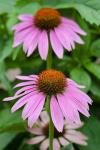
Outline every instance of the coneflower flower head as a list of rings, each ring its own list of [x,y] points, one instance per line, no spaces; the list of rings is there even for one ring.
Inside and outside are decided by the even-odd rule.
[[[71,52],[75,47],[75,43],[84,44],[83,40],[81,39],[79,35],[86,35],[86,34],[79,26],[76,22],[72,20],[61,16],[61,14],[56,10],[52,8],[43,8],[39,10],[38,10],[34,16],[27,14],[23,14],[18,16],[18,17],[21,21],[21,23],[19,23],[12,28],[14,31],[15,29],[14,42],[13,47],[15,47],[21,44],[23,44],[23,49],[25,53],[29,56],[34,52],[37,47],[40,55],[42,59],[46,60],[47,56],[48,56],[49,46],[49,42],[50,40],[50,44],[54,52],[58,57],[59,58],[63,58],[64,48]]]
[[[35,122],[38,118],[42,110],[46,100],[46,98],[49,94],[50,98],[50,107],[51,117],[54,124],[58,131],[62,133],[63,128],[64,120],[65,117],[67,121],[72,122],[79,124],[81,123],[79,115],[79,112],[88,117],[89,117],[89,105],[87,104],[92,104],[92,101],[90,97],[85,93],[80,90],[83,86],[81,86],[76,83],[72,80],[68,78],[66,78],[64,74],[61,72],[56,70],[50,69],[42,72],[38,75],[22,76],[18,76],[17,78],[21,80],[25,80],[25,82],[20,83],[15,86],[16,88],[19,87],[23,87],[17,91],[13,97],[9,97],[3,100],[5,101],[14,100],[20,98],[12,108],[12,112],[16,111],[16,110],[25,105],[25,106],[22,113],[22,118],[24,119],[28,119],[28,124],[31,128]]]

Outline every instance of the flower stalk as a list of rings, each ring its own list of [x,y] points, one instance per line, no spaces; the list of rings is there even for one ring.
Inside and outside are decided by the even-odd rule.
[[[54,127],[51,116],[50,109],[50,98],[48,95],[47,100],[47,110],[50,118],[49,127],[49,150],[53,150],[53,145],[54,131]],[[49,51],[47,61],[47,69],[50,69],[52,66],[52,51],[50,48]]]

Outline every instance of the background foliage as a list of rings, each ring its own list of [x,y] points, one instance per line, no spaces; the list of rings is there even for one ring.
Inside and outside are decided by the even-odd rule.
[[[17,15],[23,13],[30,13],[34,15],[36,11],[40,8],[45,7],[53,7],[59,10],[64,16],[69,17],[77,21],[80,26],[88,33],[86,37],[84,37],[85,45],[81,46],[77,45],[75,49],[72,53],[67,53],[65,50],[64,59],[62,60],[57,59],[54,53],[53,62],[53,67],[64,72],[68,76],[80,84],[84,84],[86,87],[84,91],[88,93],[92,98],[94,102],[91,108],[91,115],[90,119],[82,118],[85,122],[85,125],[82,130],[88,137],[88,146],[84,147],[75,145],[70,145],[62,150],[70,150],[74,146],[76,150],[100,150],[100,0],[0,0],[0,150],[38,150],[38,147],[34,147],[26,145],[25,141],[30,135],[26,132],[25,127],[26,129],[26,123],[22,121],[20,111],[19,111],[11,115],[10,109],[13,103],[7,104],[3,103],[2,100],[5,97],[13,94],[13,85],[18,81],[10,82],[6,74],[7,70],[11,69],[20,68],[22,74],[38,73],[45,68],[46,62],[41,60],[37,52],[34,53],[30,58],[26,58],[21,46],[14,49],[12,48],[13,34],[11,30],[11,27],[18,22]]]

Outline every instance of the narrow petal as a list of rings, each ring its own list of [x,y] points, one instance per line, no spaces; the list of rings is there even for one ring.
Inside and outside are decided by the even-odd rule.
[[[38,93],[34,94],[31,98],[31,99],[26,105],[23,110],[22,114],[22,118],[25,119],[30,116],[30,113],[35,111],[36,108],[39,104],[42,99],[44,99],[44,95],[41,94],[41,93]]]
[[[18,32],[22,30],[24,30],[30,27],[32,27],[33,23],[27,22],[22,22],[20,23],[19,23],[13,26],[12,29],[12,30],[16,30]]]
[[[44,140],[45,138],[45,136],[39,136],[32,138],[26,142],[29,144],[33,144],[31,145],[37,144]]]
[[[82,35],[87,35],[87,33],[79,27],[79,25],[73,20],[63,17],[62,18],[62,22],[66,24],[66,27],[68,27],[72,28],[72,30]]]
[[[29,85],[34,85],[35,83],[35,81],[28,81],[24,82],[16,84],[17,85],[13,88],[21,87]]]
[[[49,147],[49,139],[47,139],[43,141],[40,146],[40,150],[47,150]]]
[[[63,58],[63,51],[64,53],[63,47],[57,37],[55,32],[53,30],[51,31],[50,32],[50,39],[52,47],[55,53],[58,57],[58,58],[62,59],[60,58]]]
[[[63,117],[62,112],[58,103],[55,97],[53,95],[51,98],[50,107],[52,120],[55,126],[59,132],[62,132],[63,128]]]
[[[59,137],[60,144],[63,146],[66,146],[70,144],[69,141],[68,141],[63,137]]]
[[[37,128],[35,127],[33,128],[28,128],[28,131],[33,134],[38,135],[43,135],[43,132],[41,128]]]
[[[49,117],[46,111],[42,111],[44,112],[41,112],[41,116],[40,117],[41,119],[45,124],[49,122]]]
[[[44,99],[41,99],[38,105],[33,112],[33,113],[28,119],[28,124],[30,128],[32,127],[35,122],[38,118],[43,108],[45,101],[45,96]]]
[[[66,129],[76,129],[80,128],[85,124],[83,122],[79,123],[81,124],[69,123],[66,125]]]
[[[33,97],[34,92],[32,93],[30,93],[19,99],[13,106],[11,110],[13,112],[14,112],[20,108],[28,102],[31,98],[32,95]]]
[[[21,14],[23,15],[19,15],[18,18],[19,19],[22,21],[27,21],[28,22],[29,21],[33,21],[34,17],[32,15],[28,14]]]
[[[22,88],[15,93],[15,97],[16,96],[22,93],[23,91],[24,93],[27,89],[29,91],[33,89],[34,91],[34,86],[26,86]]]
[[[23,48],[26,54],[28,51],[28,56],[29,56],[33,53],[30,51],[34,51],[35,47],[35,43],[37,47],[37,40],[36,39],[40,33],[40,30],[38,28],[34,27],[33,28],[32,32],[25,37],[23,45]],[[34,46],[33,46],[32,45],[34,41]],[[30,48],[33,47],[33,48],[34,49]],[[30,49],[32,49],[33,50],[29,50]]]
[[[59,104],[64,115],[67,120],[73,122],[78,123],[82,122],[80,120],[79,114],[77,110],[73,104],[70,100],[68,96],[67,98],[65,95],[59,95],[57,96]]]
[[[34,77],[35,79],[39,76],[35,75],[33,76],[35,77],[27,76],[19,76],[21,75],[15,77],[20,80],[30,80],[28,81],[33,80]]]
[[[57,27],[56,29],[55,27],[55,32],[57,36],[57,37],[61,43],[64,47],[65,48],[69,51],[71,51],[71,47],[70,38],[69,39],[66,35],[68,34],[64,32],[62,32],[63,28]]]
[[[23,30],[19,32],[15,33],[14,40],[13,47],[17,47],[19,45],[23,42],[24,42],[24,38],[30,33],[31,33],[33,29],[32,28],[31,26],[30,28],[29,28],[25,30]]]
[[[42,59],[45,60],[46,60],[48,53],[48,36],[46,31],[42,31],[41,35],[40,35],[38,43],[39,53]]]
[[[57,139],[54,139],[53,142],[53,150],[60,150],[60,145]]]

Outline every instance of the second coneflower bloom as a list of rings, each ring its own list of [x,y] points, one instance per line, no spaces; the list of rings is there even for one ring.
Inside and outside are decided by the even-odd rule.
[[[35,16],[30,15],[28,14],[24,14],[17,17],[22,21],[22,22],[12,27],[14,28],[11,29],[15,30],[14,41],[13,47],[15,47],[21,44],[23,44],[23,49],[25,53],[29,56],[34,52],[37,47],[40,55],[42,59],[46,60],[48,54],[49,46],[49,42],[50,40],[50,44],[53,50],[58,57],[59,58],[63,58],[64,47],[68,51],[73,51],[71,50],[75,48],[75,42],[81,44],[85,43],[82,40],[79,35],[86,35],[86,34],[79,26],[76,22],[72,20],[61,16],[59,12],[56,10],[52,8],[43,8],[36,12]]]
[[[25,82],[20,83],[15,86],[16,88],[21,87],[23,87],[17,91],[13,97],[9,97],[4,99],[4,101],[8,101],[16,99],[19,99],[16,103],[12,108],[12,112],[14,112],[20,108],[21,107],[25,105],[25,106],[22,113],[22,118],[24,119],[28,119],[28,123],[29,127],[32,127],[35,122],[38,118],[42,110],[46,100],[46,97],[49,96],[50,98],[50,107],[51,117],[54,124],[57,130],[61,133],[63,129],[64,119],[65,117],[67,121],[72,122],[79,124],[80,124],[81,120],[80,122],[79,112],[88,117],[89,117],[89,105],[87,105],[92,103],[92,101],[89,96],[80,90],[81,86],[76,83],[72,80],[68,78],[66,78],[64,74],[61,72],[56,70],[50,69],[44,71],[38,75],[22,76],[18,76],[17,78],[21,80],[24,80]]]

